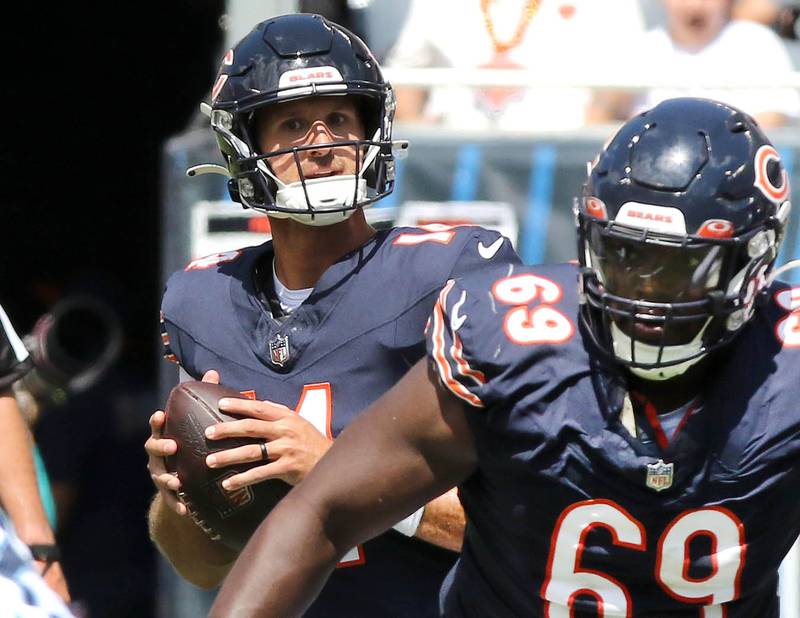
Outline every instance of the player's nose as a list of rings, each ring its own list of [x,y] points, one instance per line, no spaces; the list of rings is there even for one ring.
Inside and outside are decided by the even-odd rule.
[[[331,143],[335,138],[335,134],[323,120],[316,120],[309,129],[308,138],[309,143],[314,144]]]

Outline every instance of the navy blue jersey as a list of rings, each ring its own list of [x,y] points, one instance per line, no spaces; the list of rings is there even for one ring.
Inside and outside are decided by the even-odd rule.
[[[465,544],[459,562],[441,591],[446,617],[528,617],[613,616],[765,618],[778,616],[777,568],[800,531],[800,502],[796,497],[800,467],[800,290],[777,284],[736,341],[716,358],[698,411],[691,415],[666,447],[633,437],[620,418],[626,394],[622,374],[588,346],[578,322],[578,267],[566,264],[551,266],[489,269],[443,288],[428,331],[428,352],[443,383],[463,401],[478,451],[478,470],[459,487],[468,520]]]
[[[345,256],[326,271],[308,299],[283,321],[276,320],[259,296],[253,273],[258,264],[271,263],[272,243],[195,261],[169,279],[162,306],[165,342],[169,353],[191,375],[199,379],[209,368],[219,370],[223,384],[291,407],[330,437],[336,437],[357,415],[396,382],[425,352],[424,327],[440,290],[447,280],[491,264],[520,261],[507,241],[497,233],[470,226],[451,228],[440,226],[432,229],[400,228],[380,232],[359,249]],[[306,616],[343,617],[436,616],[439,585],[454,561],[456,554],[390,531],[348,554]]]

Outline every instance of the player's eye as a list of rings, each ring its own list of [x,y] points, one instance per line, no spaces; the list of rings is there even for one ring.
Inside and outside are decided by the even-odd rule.
[[[295,135],[300,134],[304,134],[307,130],[308,125],[305,121],[299,118],[288,118],[282,122],[281,126],[283,130]]]
[[[349,126],[353,121],[352,117],[344,112],[334,111],[329,114],[325,120],[330,129],[341,129]]]

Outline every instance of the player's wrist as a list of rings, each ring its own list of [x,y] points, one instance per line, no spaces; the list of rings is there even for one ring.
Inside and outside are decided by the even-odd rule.
[[[393,526],[393,529],[408,537],[414,537],[418,529],[424,513],[425,507],[423,506],[416,511]]]

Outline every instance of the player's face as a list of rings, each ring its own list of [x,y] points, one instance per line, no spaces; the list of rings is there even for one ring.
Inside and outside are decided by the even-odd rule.
[[[354,144],[345,144],[338,146],[321,146],[331,143],[365,139],[365,130],[356,103],[351,96],[320,96],[281,103],[262,109],[257,116],[258,143],[262,154],[282,149],[317,145],[321,147],[296,151],[300,168],[299,170],[294,152],[271,157],[267,160],[274,173],[286,184],[301,180],[300,170],[306,180],[339,175],[347,175],[356,173],[358,150]]]
[[[641,302],[683,304],[705,299],[710,291],[718,288],[722,263],[722,249],[717,246],[683,247],[648,244],[617,238],[605,238],[602,250],[594,250],[594,259],[604,288],[613,295]],[[662,318],[667,317],[667,311],[660,307],[639,307],[635,321],[620,315],[613,319],[625,333],[644,343],[670,345],[686,344],[694,338],[705,324],[705,318],[687,319],[687,315],[697,315],[694,311],[677,307],[672,309],[670,327],[665,331]]]
[[[669,29],[672,36],[680,45],[700,47],[711,41],[723,28],[730,19],[730,14],[733,2],[732,0],[663,0],[668,16]]]

